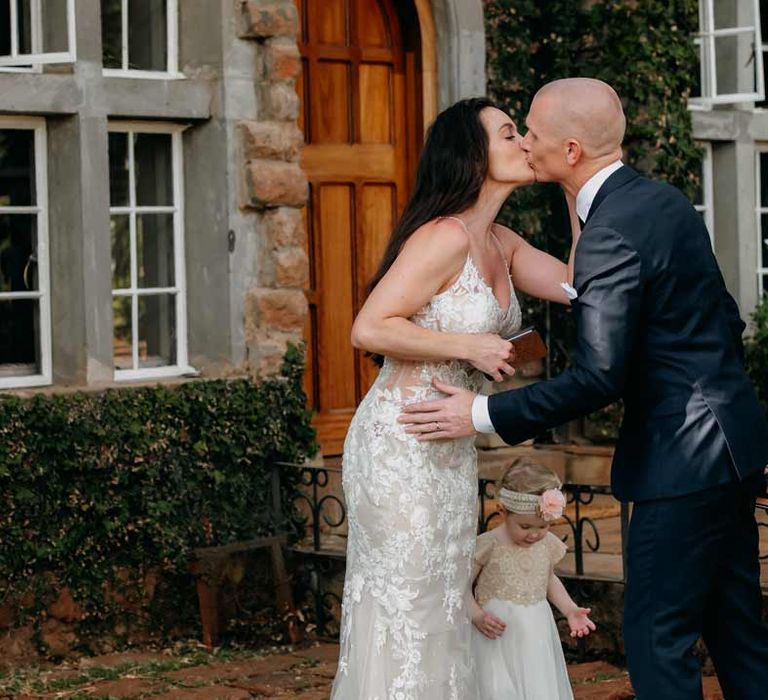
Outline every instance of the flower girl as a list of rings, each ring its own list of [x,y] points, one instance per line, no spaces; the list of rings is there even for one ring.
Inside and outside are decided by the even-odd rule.
[[[584,637],[596,628],[588,616],[591,610],[577,607],[552,569],[566,554],[566,546],[550,530],[551,523],[562,516],[565,502],[557,476],[538,464],[522,459],[509,467],[497,486],[497,494],[504,525],[478,536],[475,558],[475,597],[472,619],[476,629],[473,634],[473,651],[478,672],[479,700],[571,700],[573,696],[558,632],[548,599],[567,617],[572,637]]]

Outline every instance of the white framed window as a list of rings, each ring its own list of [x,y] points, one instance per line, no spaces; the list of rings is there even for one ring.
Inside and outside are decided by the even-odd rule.
[[[757,243],[757,273],[758,295],[768,293],[768,144],[759,145],[756,155],[756,221]]]
[[[46,135],[44,119],[35,117],[13,118],[0,116],[0,389],[48,385],[52,380],[48,234]]]
[[[704,150],[699,177],[699,184],[696,191],[693,202],[695,209],[701,214],[709,233],[710,239],[714,246],[714,215],[713,206],[714,202],[713,187],[712,142],[697,142],[697,145]]]
[[[178,71],[178,0],[101,0],[101,21],[103,56],[103,74],[115,77],[152,78],[184,77]]]
[[[46,64],[75,62],[76,53],[76,20],[74,0],[0,0],[0,69],[27,68]]]
[[[182,125],[138,122],[112,122],[109,128],[110,205],[113,284],[113,355],[116,380],[175,376],[195,372],[188,364],[183,206]]]
[[[761,52],[763,59],[763,64],[765,67],[765,61],[766,53],[768,53],[768,0],[760,0],[759,8],[760,16],[761,42]],[[764,98],[756,103],[756,107],[763,108],[768,107],[768,101]]]
[[[764,70],[760,15],[760,0],[752,0],[724,2],[720,0],[699,0],[699,32],[694,41],[699,48],[700,62],[699,86],[690,101],[691,106],[700,108],[718,104],[729,104],[745,102],[760,102],[765,98],[764,81]]]

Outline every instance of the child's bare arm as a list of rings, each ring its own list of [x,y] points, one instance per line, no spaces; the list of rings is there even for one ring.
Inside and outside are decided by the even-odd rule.
[[[474,598],[472,599],[471,618],[473,623],[480,632],[489,639],[493,640],[501,636],[505,632],[506,624],[498,617],[484,610],[477,602]]]
[[[572,637],[584,637],[596,629],[595,623],[589,618],[590,608],[580,608],[573,600],[558,577],[552,572],[547,589],[547,596],[549,600],[567,619]]]
[[[487,612],[481,607],[473,596],[471,602],[471,606],[470,613],[472,622],[475,626],[483,635],[492,640],[496,639],[504,633],[506,625],[502,620],[492,614]],[[474,561],[472,581],[474,585],[479,574],[483,567],[479,562]]]

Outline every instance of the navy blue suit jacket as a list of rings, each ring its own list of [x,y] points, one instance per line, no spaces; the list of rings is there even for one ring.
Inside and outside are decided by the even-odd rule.
[[[572,367],[553,379],[489,397],[489,413],[495,429],[507,443],[514,444],[550,428],[599,409],[623,397],[626,411],[614,457],[612,476],[613,491],[618,499],[637,501],[684,495],[753,475],[768,465],[768,421],[743,364],[742,322],[735,302],[726,289],[703,220],[680,191],[671,186],[647,179],[625,165],[610,176],[596,196],[576,249],[574,283],[579,296],[572,304],[578,333]]]

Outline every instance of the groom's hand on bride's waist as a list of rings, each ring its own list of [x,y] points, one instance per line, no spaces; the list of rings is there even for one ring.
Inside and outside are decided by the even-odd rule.
[[[472,420],[472,405],[476,394],[468,390],[445,384],[434,378],[432,382],[435,389],[446,395],[446,398],[412,404],[405,407],[398,420],[403,425],[406,432],[413,435],[420,441],[452,439],[474,435],[475,431]]]

